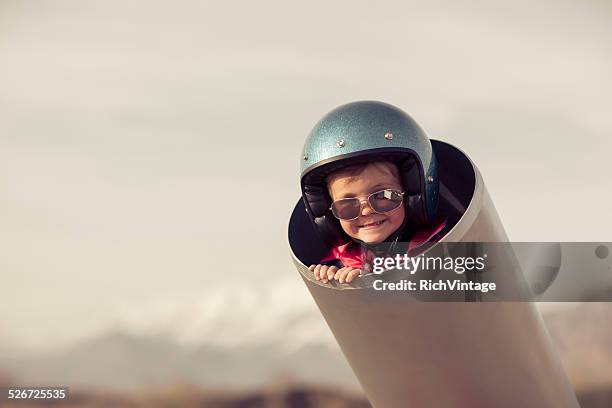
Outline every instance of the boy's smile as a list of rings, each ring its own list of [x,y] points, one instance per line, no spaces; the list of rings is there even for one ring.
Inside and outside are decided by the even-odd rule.
[[[359,228],[371,229],[376,228],[386,221],[385,219],[378,221],[362,225],[359,226]]]
[[[361,202],[361,208],[359,216],[352,220],[340,220],[341,227],[351,238],[372,244],[383,242],[401,226],[404,220],[405,212],[403,204],[391,211],[383,214],[375,212],[367,201],[368,194],[384,189],[391,189],[403,191],[401,183],[396,174],[396,168],[390,168],[394,164],[388,163],[373,163],[365,167],[358,175],[345,174],[341,171],[329,178],[328,184],[329,193],[334,201],[344,198],[357,197]]]

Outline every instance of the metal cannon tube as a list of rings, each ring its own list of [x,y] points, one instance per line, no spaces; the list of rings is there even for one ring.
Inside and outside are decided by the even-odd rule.
[[[315,234],[300,200],[294,209],[289,226],[289,240],[294,264],[319,308],[372,405],[381,408],[430,407],[470,408],[481,407],[579,407],[577,400],[537,310],[531,302],[423,302],[407,294],[400,301],[379,299],[372,286],[373,278],[369,275],[357,278],[351,285],[327,284],[316,281],[308,266],[319,261],[326,250]],[[453,226],[440,242],[507,242],[505,231],[478,170],[464,153],[447,143],[431,140],[440,164],[440,209],[448,214]],[[521,286],[519,269],[508,274]]]

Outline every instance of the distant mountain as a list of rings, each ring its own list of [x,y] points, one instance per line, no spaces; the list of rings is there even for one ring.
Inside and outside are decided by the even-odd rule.
[[[29,384],[67,385],[81,389],[131,391],[143,388],[172,384],[191,384],[200,386],[242,389],[261,387],[285,377],[300,383],[317,384],[339,383],[354,389],[358,388],[357,382],[339,350],[322,345],[312,345],[288,352],[273,345],[224,349],[206,346],[190,349],[168,340],[137,336],[119,332],[113,332],[100,337],[85,341],[61,352],[34,357],[0,359],[0,367],[19,383]]]
[[[237,284],[211,288],[204,295],[177,299],[162,299],[150,304],[141,304],[125,313],[114,328],[101,335],[91,337],[59,350],[28,356],[0,352],[0,373],[4,372],[26,384],[65,384],[92,389],[130,390],[160,384],[184,384],[241,389],[261,386],[273,381],[289,379],[310,384],[339,384],[352,388],[358,388],[358,383],[313,302],[298,279],[282,280],[276,279],[259,288]]]

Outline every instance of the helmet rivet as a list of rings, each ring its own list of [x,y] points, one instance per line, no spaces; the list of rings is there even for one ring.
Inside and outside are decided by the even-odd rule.
[[[434,180],[434,179],[431,175],[427,177],[427,179],[428,183],[432,183]]]
[[[303,160],[306,161],[308,160],[308,156],[306,153],[303,157]]]
[[[339,148],[343,148],[345,145],[345,140],[343,139],[341,139],[336,142],[338,143],[336,143]]]
[[[390,132],[388,132],[384,135],[385,139],[390,140],[394,139],[393,138],[393,134]]]

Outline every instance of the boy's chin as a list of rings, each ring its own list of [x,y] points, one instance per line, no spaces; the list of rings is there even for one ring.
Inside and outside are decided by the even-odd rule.
[[[370,245],[374,245],[379,244],[385,241],[383,240],[385,239],[380,239],[382,240],[363,240],[363,242]]]
[[[387,236],[368,236],[358,237],[358,239],[367,244],[378,244],[383,242],[388,238],[388,234]]]

